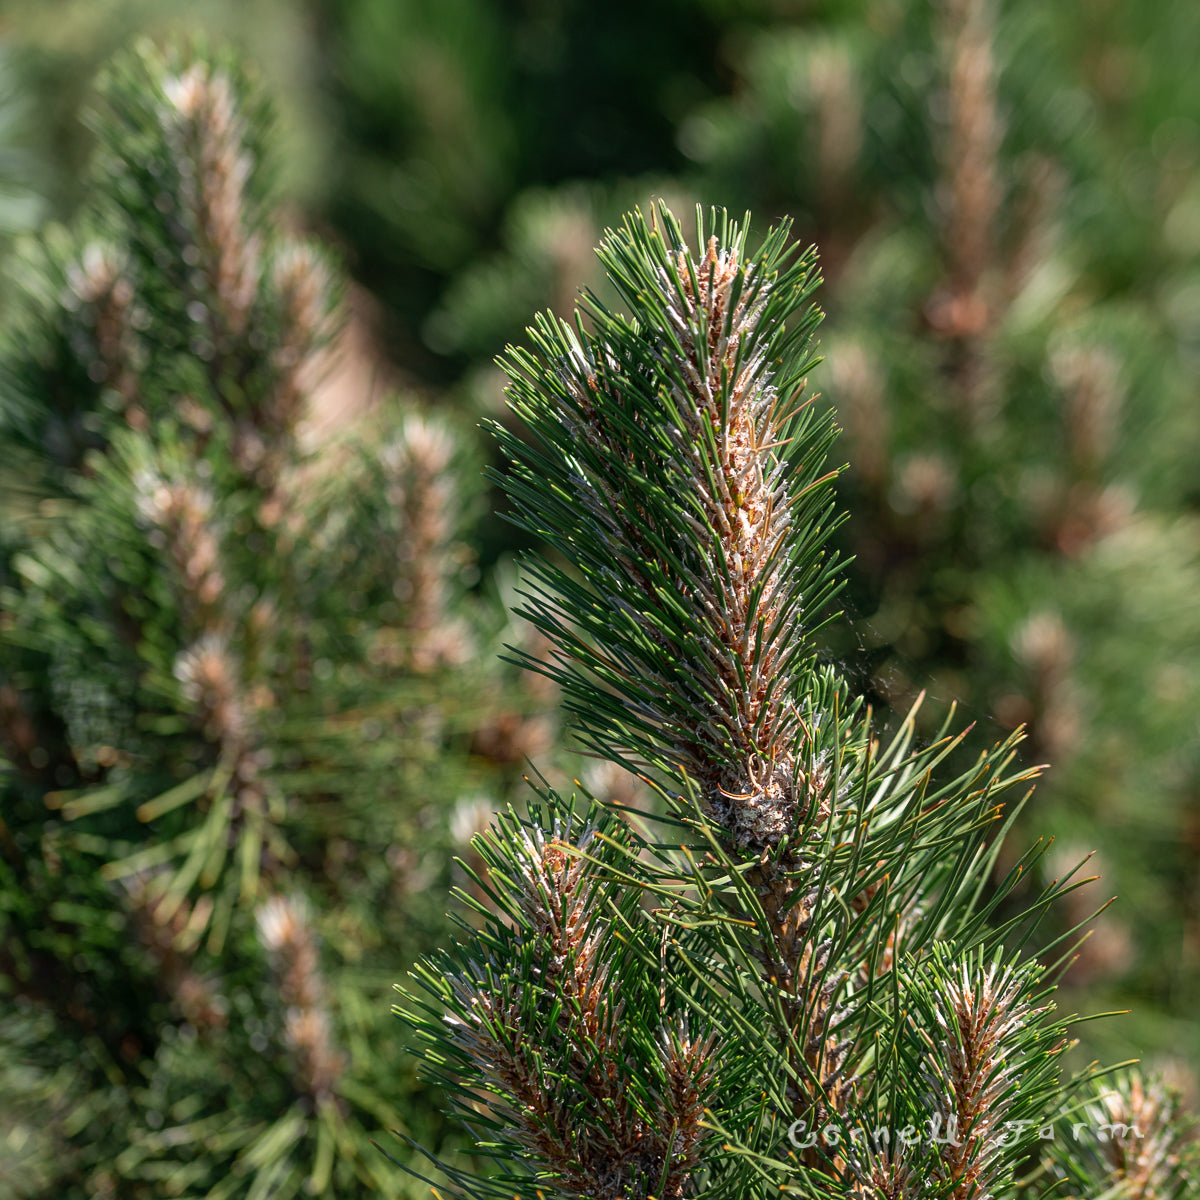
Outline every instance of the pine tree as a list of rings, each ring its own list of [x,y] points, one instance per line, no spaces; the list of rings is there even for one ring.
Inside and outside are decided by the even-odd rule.
[[[451,849],[515,783],[514,749],[547,704],[475,655],[499,633],[500,619],[466,595],[473,472],[469,442],[442,414],[386,405],[340,442],[312,449],[303,421],[327,374],[340,323],[340,270],[324,246],[289,229],[272,184],[272,119],[258,89],[229,54],[146,48],[117,60],[103,81],[88,211],[27,250],[16,276],[25,291],[0,347],[0,883],[0,1197],[353,1195],[403,1192],[404,1181],[368,1143],[372,1133],[397,1126],[438,1135],[428,1092],[378,1052],[387,1030],[386,986],[441,928]]]
[[[748,251],[746,224],[698,212],[696,251],[664,204],[649,223],[636,211],[604,239],[598,254],[624,312],[587,295],[572,323],[545,314],[529,332],[533,349],[507,352],[510,402],[528,434],[498,428],[515,520],[547,547],[530,565],[521,613],[549,640],[551,655],[525,661],[560,685],[584,747],[651,788],[652,802],[634,807],[538,786],[526,816],[511,810],[475,842],[478,928],[424,963],[401,1014],[412,1024],[428,1066],[456,1097],[457,1114],[495,1169],[484,1177],[441,1163],[457,1193],[480,1197],[810,1196],[975,1198],[1041,1194],[1058,1180],[1082,1195],[1192,1196],[1170,1100],[1137,1078],[1108,1093],[1107,1129],[1096,1128],[1098,1072],[1064,1069],[1072,1024],[1052,998],[1075,938],[1037,935],[1048,909],[1082,884],[1075,871],[1039,890],[1026,886],[1047,845],[1038,842],[998,876],[994,869],[1036,769],[1013,769],[1016,733],[959,772],[951,764],[967,733],[917,738],[914,711],[890,739],[817,649],[842,568],[827,546],[834,527],[833,417],[801,396],[814,360],[816,259],[791,245],[786,222]],[[1137,1124],[1144,1139],[1128,1146],[1112,1123]]]

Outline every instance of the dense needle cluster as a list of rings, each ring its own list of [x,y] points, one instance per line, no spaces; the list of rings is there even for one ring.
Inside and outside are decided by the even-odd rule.
[[[640,1007],[621,985],[622,957],[605,916],[606,890],[587,861],[603,844],[599,827],[577,823],[557,824],[550,833],[511,824],[479,845],[494,863],[497,848],[507,845],[515,876],[501,883],[502,895],[491,894],[525,940],[518,951],[509,931],[490,925],[491,954],[472,957],[446,976],[447,1024],[453,1047],[472,1068],[478,1090],[470,1096],[471,1107],[508,1127],[523,1157],[545,1169],[559,1194],[593,1200],[619,1200],[631,1196],[684,1197],[706,1135],[703,1123],[705,1097],[713,1082],[711,1038],[693,1036],[683,1015],[668,1023],[661,1014],[649,1062],[640,1062],[626,1022]]]
[[[1167,1088],[1163,1082],[1135,1073],[1106,1091],[1093,1113],[1102,1138],[1097,1149],[1111,1181],[1124,1189],[1122,1194],[1134,1200],[1149,1200],[1177,1195],[1188,1183],[1184,1160],[1195,1141],[1192,1123],[1185,1119],[1179,1095]]]
[[[124,265],[114,248],[100,243],[92,243],[85,247],[79,262],[68,271],[69,304],[79,304],[89,336],[85,354],[88,359],[88,374],[91,379],[113,389],[123,402],[125,419],[136,428],[145,428],[146,414],[137,404],[139,387],[136,365],[137,349],[134,330],[135,294]]]
[[[596,334],[545,321],[537,330],[545,354],[554,354],[563,406],[551,416],[523,403],[534,365],[516,351],[509,365],[518,410],[544,438],[552,435],[551,421],[579,443],[579,458],[556,481],[602,545],[602,556],[572,535],[555,544],[584,570],[592,594],[624,628],[620,645],[572,646],[570,655],[598,681],[615,686],[634,671],[642,685],[622,697],[622,721],[670,746],[670,766],[696,780],[702,802],[738,845],[771,846],[817,812],[824,784],[821,762],[802,763],[807,736],[801,698],[812,644],[798,626],[802,613],[819,608],[828,584],[821,560],[796,564],[794,524],[815,514],[805,492],[823,492],[808,463],[787,462],[785,450],[812,416],[796,398],[810,359],[793,360],[780,372],[779,344],[804,340],[818,316],[813,309],[786,334],[781,322],[816,286],[812,256],[791,260],[778,236],[756,262],[746,259],[743,235],[710,238],[698,260],[684,245],[680,231],[664,212],[657,228],[631,224],[629,241],[612,239],[600,253],[615,278],[662,322],[651,336],[595,307]],[[539,594],[526,615],[547,630],[556,623]],[[578,671],[562,670],[567,692],[596,697]],[[629,473],[646,480],[644,495],[626,495]],[[534,455],[516,451],[537,472],[548,466]],[[600,750],[614,736],[596,728]],[[819,464],[822,438],[817,436],[811,464]],[[675,669],[665,673],[661,660],[673,654]]]
[[[390,507],[398,520],[393,594],[400,605],[403,640],[412,668],[425,673],[441,663],[462,662],[470,652],[470,639],[462,626],[448,619],[447,579],[453,571],[452,544],[462,502],[452,472],[457,445],[448,427],[426,417],[411,413],[380,453]]]
[[[273,959],[278,976],[281,998],[286,1006],[285,1040],[294,1057],[298,1080],[314,1103],[328,1102],[345,1065],[345,1058],[335,1046],[315,936],[308,907],[301,897],[276,895],[260,907],[256,918],[260,940]]]
[[[948,1194],[956,1200],[989,1200],[998,1181],[998,1140],[1003,1134],[1010,1106],[1005,1099],[1022,1064],[1007,1052],[1010,1046],[1017,1046],[1022,1028],[1039,1013],[1021,996],[1026,981],[1019,975],[998,971],[994,964],[985,970],[972,971],[964,963],[956,980],[944,983],[933,1008],[937,1031],[927,1031],[936,1040],[938,1053],[931,1056],[929,1077],[935,1100],[946,1104],[946,1144],[937,1177],[953,1186]]]
[[[216,339],[244,334],[257,295],[262,255],[262,239],[248,227],[246,187],[255,165],[244,144],[244,125],[237,108],[231,81],[222,70],[198,61],[162,83],[166,101],[161,114],[167,143],[175,151],[183,204],[180,216],[194,248],[193,263],[199,270],[210,297],[206,312],[196,311],[195,317],[207,321]]]

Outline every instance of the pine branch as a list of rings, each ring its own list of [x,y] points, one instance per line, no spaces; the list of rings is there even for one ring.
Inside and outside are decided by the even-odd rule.
[[[596,862],[615,861],[630,835],[597,809],[585,821],[550,800],[551,831],[509,817],[475,844],[488,869],[488,883],[477,880],[493,904],[479,937],[420,970],[418,982],[449,1008],[444,1024],[435,1008],[404,1013],[431,1046],[426,1061],[454,1065],[462,1075],[447,1077],[465,1118],[484,1121],[514,1163],[528,1163],[531,1175],[505,1173],[503,1180],[525,1192],[532,1179],[567,1197],[690,1196],[705,1137],[703,1111],[716,1079],[713,1036],[694,1033],[685,1012],[660,1012],[659,995],[614,930],[626,929],[639,941],[648,934],[634,895],[620,893]]]
[[[812,358],[808,346],[818,315],[811,308],[789,329],[816,285],[814,260],[786,249],[786,227],[772,234],[757,255],[746,257],[744,232],[726,221],[696,261],[689,256],[678,226],[664,208],[653,230],[637,215],[599,251],[612,279],[639,316],[620,319],[592,301],[587,308],[595,333],[542,317],[533,335],[543,363],[523,352],[510,351],[514,406],[538,439],[536,450],[501,430],[497,435],[517,466],[510,489],[519,506],[515,521],[544,539],[578,569],[578,577],[544,561],[536,566],[525,614],[557,644],[561,662],[550,669],[572,699],[586,743],[618,761],[632,744],[650,764],[697,780],[703,803],[737,845],[774,846],[800,822],[817,819],[822,766],[808,779],[799,766],[809,739],[802,706],[815,653],[811,637],[834,586],[832,564],[817,551],[830,516],[829,475],[820,466],[833,429],[796,398]]]

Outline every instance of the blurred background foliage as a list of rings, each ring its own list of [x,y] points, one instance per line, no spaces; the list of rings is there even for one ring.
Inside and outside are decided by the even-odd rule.
[[[295,432],[305,457],[353,443],[393,444],[415,412],[450,422],[456,486],[469,489],[488,450],[470,430],[502,410],[494,356],[542,306],[566,313],[580,285],[600,286],[591,250],[606,224],[650,197],[752,209],[757,229],[788,213],[823,254],[826,358],[812,382],[839,414],[850,585],[828,649],[887,715],[925,689],[930,730],[954,701],[981,744],[1026,723],[1028,761],[1052,763],[1026,819],[1026,836],[1054,835],[1060,864],[1094,851],[1099,883],[1081,893],[1074,922],[1117,893],[1069,977],[1068,1007],[1133,1009],[1129,1017],[1082,1027],[1089,1053],[1165,1064],[1190,1088],[1200,1048],[1200,594],[1200,8],[1186,0],[1109,0],[1080,7],[1023,0],[613,0],[243,0],[9,0],[0,14],[0,257],[9,281],[0,299],[21,396],[46,399],[46,361],[11,347],[68,333],[28,326],[63,290],[92,195],[97,71],[134,37],[196,32],[239,51],[277,106],[267,165],[283,226],[319,235],[348,273],[338,369]],[[277,872],[308,893],[334,982],[356,943],[377,986],[439,936],[451,852],[480,813],[514,795],[523,751],[548,752],[552,698],[489,666],[494,647],[524,634],[503,628],[515,537],[480,493],[439,558],[452,618],[472,626],[472,653],[438,668],[437,700],[406,701],[393,689],[429,686],[412,664],[379,680],[361,639],[396,622],[385,591],[365,590],[351,613],[316,564],[295,603],[350,633],[321,659],[333,668],[322,709],[298,694],[274,754],[294,767],[280,785],[300,840],[329,838],[299,795],[336,761],[338,838]],[[0,427],[6,576],[0,642],[40,586],[40,646],[57,645],[54,669],[25,641],[0,659],[0,683],[39,697],[61,722],[65,678],[103,682],[63,588],[12,567],[80,537],[114,503],[136,559],[128,430],[104,470],[79,472],[122,414],[74,369],[58,379],[59,415]],[[347,493],[304,492],[360,551],[384,554],[373,531],[396,517],[371,456],[350,452]],[[43,800],[53,783],[22,792],[23,854],[57,855],[70,822]],[[169,998],[129,1022],[164,1030],[161,1071],[143,1071],[142,1090],[174,1087],[187,1019]],[[245,1002],[269,1025],[267,952],[243,921]],[[71,905],[113,910],[112,884],[81,873],[114,857],[84,838]],[[254,588],[278,591],[300,549],[275,545],[242,567]],[[385,1077],[370,1084],[415,1131],[430,1100]],[[4,1045],[41,1045],[59,1015],[33,1005]],[[31,1103],[55,1108],[58,1063],[18,1077]],[[355,732],[365,705],[431,720],[387,719],[368,752]],[[69,952],[116,962],[126,943],[112,934]],[[87,1121],[57,1116],[43,1138],[77,1142]],[[175,744],[149,755],[173,780],[186,779]],[[395,555],[370,567],[382,579],[413,564]],[[285,747],[288,738],[328,747],[313,760]],[[103,669],[128,682],[147,666],[117,663]],[[232,483],[229,521],[252,506]],[[5,821],[15,828],[16,792],[2,791]],[[385,990],[349,1004],[386,1009]],[[38,251],[21,238],[51,220]],[[390,1034],[370,1025],[375,1060]],[[157,675],[173,675],[163,642]],[[164,968],[142,955],[142,978]],[[395,883],[419,869],[422,886]]]

